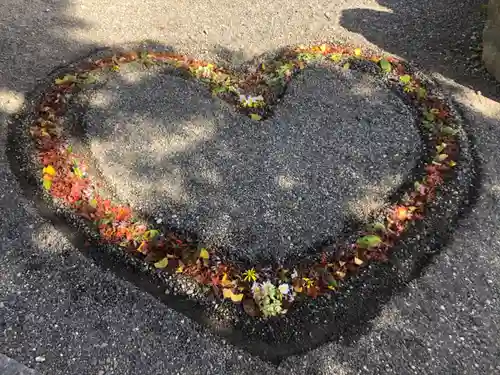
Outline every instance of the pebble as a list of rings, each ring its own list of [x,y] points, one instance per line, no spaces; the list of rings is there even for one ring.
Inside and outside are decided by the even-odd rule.
[[[46,360],[47,359],[43,356],[37,356],[35,359],[36,362],[41,363],[45,362]]]

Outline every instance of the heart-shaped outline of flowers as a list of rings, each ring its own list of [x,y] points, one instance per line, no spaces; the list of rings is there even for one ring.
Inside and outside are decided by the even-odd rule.
[[[473,159],[459,114],[433,87],[431,80],[412,68],[406,63],[390,56],[381,56],[370,51],[341,44],[322,44],[314,46],[301,46],[284,50],[279,57],[259,65],[256,71],[243,79],[211,64],[168,52],[150,50],[135,52],[108,53],[106,57],[86,60],[58,73],[37,104],[34,113],[18,115],[19,119],[31,118],[31,139],[36,147],[40,173],[38,183],[59,205],[69,209],[81,219],[93,222],[99,231],[89,236],[107,244],[118,245],[144,258],[155,270],[191,277],[201,284],[210,286],[214,295],[242,305],[249,315],[267,318],[283,314],[297,297],[312,297],[337,292],[346,278],[372,263],[394,258],[392,250],[418,221],[424,221],[429,206],[446,195],[439,191],[458,175],[465,175],[473,169]],[[346,249],[320,253],[316,261],[306,268],[265,270],[257,265],[243,270],[234,265],[221,263],[220,259],[211,249],[199,248],[194,244],[185,242],[174,233],[162,233],[148,223],[137,219],[127,205],[117,204],[98,193],[92,176],[87,173],[85,159],[74,153],[71,146],[65,143],[64,130],[59,127],[57,118],[62,114],[68,98],[77,90],[95,83],[95,71],[119,71],[122,64],[137,63],[147,66],[162,64],[180,70],[209,85],[213,93],[234,104],[240,111],[257,122],[270,115],[274,103],[282,90],[271,89],[270,81],[284,89],[292,78],[312,62],[326,62],[350,69],[360,63],[367,63],[377,67],[390,87],[406,94],[408,101],[420,112],[423,127],[428,130],[428,139],[434,151],[425,168],[425,173],[410,189],[405,201],[388,208],[384,221],[373,223],[371,230],[358,238]],[[247,95],[253,86],[261,89],[259,95]]]

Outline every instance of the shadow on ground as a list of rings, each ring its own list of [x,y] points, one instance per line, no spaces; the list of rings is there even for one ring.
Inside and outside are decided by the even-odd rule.
[[[480,63],[478,58],[471,57],[479,52],[472,50],[480,45],[486,13],[484,0],[439,0],[433,1],[411,0],[376,0],[380,5],[386,7],[388,11],[382,11],[371,9],[355,8],[343,11],[339,24],[351,32],[359,33],[369,41],[387,52],[401,56],[420,65],[428,71],[437,72],[477,91],[481,91],[484,95],[496,100],[500,100],[500,83],[496,82],[485,70]]]

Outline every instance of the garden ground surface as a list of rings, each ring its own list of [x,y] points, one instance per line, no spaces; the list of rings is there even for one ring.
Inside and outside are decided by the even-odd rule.
[[[183,1],[167,5],[158,1],[103,2],[95,0],[26,1],[6,0],[0,6],[0,118],[1,122],[0,185],[0,352],[44,374],[134,374],[138,373],[221,374],[279,373],[344,374],[488,374],[500,371],[498,335],[500,331],[500,257],[500,137],[500,89],[476,64],[473,48],[478,44],[484,16],[482,1],[465,1],[462,7],[453,7],[454,1],[368,1],[249,3],[206,1],[197,5]],[[374,47],[409,59],[431,72],[440,74],[439,80],[460,105],[470,125],[469,132],[475,137],[482,163],[482,182],[480,194],[470,214],[463,219],[451,242],[426,270],[425,274],[387,304],[366,334],[349,343],[330,343],[303,355],[288,358],[276,367],[232,346],[155,299],[98,267],[72,247],[63,234],[40,217],[32,203],[23,197],[5,155],[6,119],[22,105],[26,93],[54,67],[96,47],[152,39],[173,50],[235,67],[255,56],[286,45],[344,38],[356,44]],[[0,366],[13,366],[2,355]]]

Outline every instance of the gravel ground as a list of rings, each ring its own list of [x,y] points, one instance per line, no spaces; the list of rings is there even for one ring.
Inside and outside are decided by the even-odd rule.
[[[378,43],[389,52],[404,53],[424,66],[494,98],[500,95],[499,87],[469,65],[471,37],[481,24],[481,0],[465,0],[458,7],[455,0],[359,1],[272,2],[256,1],[249,10],[247,3],[209,0],[198,3],[182,1],[170,3],[148,0],[139,2],[128,0],[102,2],[97,0],[51,1],[3,0],[0,4],[0,206],[2,241],[0,245],[0,352],[44,374],[256,374],[494,374],[500,371],[499,343],[500,251],[500,140],[497,133],[500,123],[500,104],[477,95],[464,87],[448,83],[464,108],[483,157],[483,188],[474,211],[463,220],[454,240],[427,270],[424,276],[410,285],[407,291],[396,297],[373,323],[373,330],[356,342],[345,345],[333,343],[302,356],[290,358],[275,368],[228,345],[175,312],[86,260],[49,224],[44,222],[30,204],[22,196],[4,154],[6,128],[4,118],[22,103],[23,93],[52,67],[93,46],[152,38],[176,49],[238,63],[247,57],[285,44],[339,36]],[[363,13],[373,16],[359,28]],[[357,20],[347,24],[348,11]],[[388,37],[374,39],[375,31]],[[46,357],[44,362],[35,361],[40,356]]]
[[[368,216],[384,204],[385,197],[401,183],[404,175],[409,174],[421,150],[419,136],[411,110],[380,81],[368,74],[334,67],[311,69],[295,81],[272,119],[261,122],[243,118],[228,105],[213,97],[199,84],[178,77],[146,73],[130,66],[99,89],[86,95],[90,108],[84,117],[88,129],[87,136],[90,147],[99,167],[121,197],[136,207],[169,224],[198,234],[203,244],[225,247],[232,256],[254,260],[258,257],[282,262],[289,255],[301,256],[301,251],[345,230],[347,220],[367,222]]]

